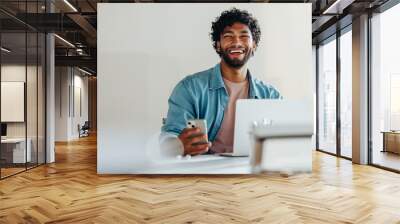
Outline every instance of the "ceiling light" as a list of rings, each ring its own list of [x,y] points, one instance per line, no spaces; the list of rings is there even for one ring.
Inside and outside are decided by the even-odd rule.
[[[74,12],[78,12],[78,10],[69,2],[67,1],[69,0],[64,0],[64,1]]]
[[[53,35],[68,45],[74,48],[75,48],[75,45],[74,45],[65,39],[60,36],[56,34]]]
[[[79,70],[84,73],[91,76],[93,75],[89,72],[78,67],[78,71]]]
[[[1,47],[1,51],[3,51],[7,53],[10,53],[12,51],[4,47]]]
[[[337,0],[332,4],[328,7],[328,8],[324,10],[322,14],[342,14],[344,9],[354,2],[356,0]]]

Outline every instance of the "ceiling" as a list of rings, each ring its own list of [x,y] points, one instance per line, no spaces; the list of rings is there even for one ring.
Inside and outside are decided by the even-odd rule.
[[[345,26],[351,23],[351,18],[367,10],[371,10],[379,6],[389,0],[339,0],[337,5],[336,0],[253,0],[249,1],[237,0],[222,0],[218,1],[212,0],[193,1],[188,0],[184,1],[174,0],[96,0],[47,0],[47,8],[46,5],[46,0],[1,0],[0,5],[0,22],[2,32],[7,33],[5,38],[9,38],[9,41],[14,41],[14,47],[23,46],[25,39],[21,38],[22,34],[17,34],[28,29],[31,31],[48,32],[55,32],[60,38],[55,38],[56,50],[56,65],[61,65],[78,66],[86,68],[91,71],[96,72],[97,42],[97,3],[126,3],[149,2],[163,3],[170,2],[253,2],[286,3],[312,3],[312,9],[313,13],[312,20],[313,43],[315,44],[336,32],[337,27]],[[337,26],[337,20],[341,20],[340,26]],[[30,44],[27,51],[30,52],[30,47],[35,45]],[[61,39],[67,40],[69,44]]]

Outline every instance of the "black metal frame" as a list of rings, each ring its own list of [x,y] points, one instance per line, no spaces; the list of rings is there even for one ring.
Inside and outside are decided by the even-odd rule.
[[[373,147],[372,140],[372,96],[371,98],[372,90],[372,66],[371,62],[372,52],[372,45],[371,38],[372,40],[371,24],[372,14],[370,11],[368,14],[368,32],[367,30],[368,36],[368,41],[367,39],[368,49],[367,58],[368,68],[367,83],[368,87],[367,91],[368,95],[367,106],[368,107],[367,116],[368,122],[367,126],[368,138],[367,136],[368,144],[368,157],[367,155],[368,164],[373,165],[373,152],[372,145]]]
[[[319,71],[318,73],[319,69],[319,45],[316,45],[315,50],[315,57],[316,55],[315,62],[315,72],[316,94],[316,112],[315,110],[316,118],[316,138],[315,144],[316,142],[316,146],[315,146],[318,151],[319,147],[319,140],[318,142],[319,136],[319,97]]]
[[[341,68],[340,47],[341,43],[340,38],[341,34],[341,30],[337,30],[336,33],[336,153],[340,158],[341,154],[341,104],[341,87],[340,89],[341,81]]]

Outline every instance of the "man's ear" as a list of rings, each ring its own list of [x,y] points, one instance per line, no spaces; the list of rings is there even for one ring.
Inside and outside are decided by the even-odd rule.
[[[216,50],[219,54],[221,50],[220,42],[218,40],[216,43]]]
[[[257,48],[257,46],[254,42],[253,45],[253,47],[251,53],[252,56],[254,56],[254,54]]]

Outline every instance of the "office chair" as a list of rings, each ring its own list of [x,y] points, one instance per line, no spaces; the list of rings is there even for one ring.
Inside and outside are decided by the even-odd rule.
[[[79,138],[82,137],[86,137],[90,134],[88,133],[90,128],[89,121],[84,121],[86,122],[82,125],[84,126],[79,127],[81,126],[78,124]]]

